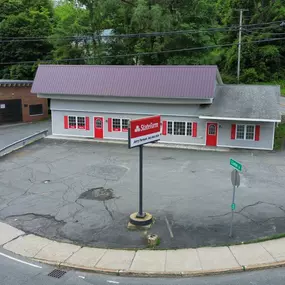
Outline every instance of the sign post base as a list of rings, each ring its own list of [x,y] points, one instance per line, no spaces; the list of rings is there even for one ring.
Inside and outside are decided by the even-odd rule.
[[[130,215],[130,219],[129,221],[132,225],[137,226],[147,226],[151,224],[152,224],[153,220],[153,216],[149,213],[144,213],[144,217],[138,217],[138,213],[136,212]]]

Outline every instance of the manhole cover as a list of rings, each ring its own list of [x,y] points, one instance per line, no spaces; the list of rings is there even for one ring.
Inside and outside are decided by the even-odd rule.
[[[108,189],[103,187],[100,187],[96,188],[92,188],[82,193],[79,197],[79,199],[86,199],[93,200],[104,201],[109,200],[115,198],[114,194],[112,189]]]
[[[48,274],[48,276],[56,278],[58,278],[58,279],[62,277],[66,272],[66,271],[56,269],[54,270]]]

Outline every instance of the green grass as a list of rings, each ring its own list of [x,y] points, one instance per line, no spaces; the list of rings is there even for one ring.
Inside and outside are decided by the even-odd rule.
[[[279,123],[278,127],[275,130],[275,136],[274,149],[277,150],[282,150],[283,148],[285,137],[285,123]]]

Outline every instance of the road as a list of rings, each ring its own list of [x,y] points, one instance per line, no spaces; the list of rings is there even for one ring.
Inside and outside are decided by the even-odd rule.
[[[51,125],[50,121],[40,121],[42,122],[33,123],[12,125],[6,126],[5,125],[1,126],[0,127],[0,149],[16,141],[26,137],[42,130],[48,129],[50,130],[51,129]]]
[[[280,268],[263,271],[257,271],[233,274],[202,277],[173,279],[169,278],[144,278],[122,277],[95,274],[70,270],[59,279],[47,275],[55,269],[50,266],[26,260],[1,249],[0,252],[0,285],[58,285],[108,285],[112,284],[131,285],[187,285],[279,285],[284,283],[285,277],[285,268]],[[14,258],[13,260],[9,258]]]

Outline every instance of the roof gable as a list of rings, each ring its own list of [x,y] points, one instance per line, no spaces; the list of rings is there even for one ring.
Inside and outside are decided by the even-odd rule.
[[[77,65],[39,65],[32,89],[33,93],[49,94],[80,95],[107,96],[130,97],[178,98],[209,99],[213,98],[215,94],[215,87],[217,78],[219,78],[219,73],[216,66],[111,66]]]

